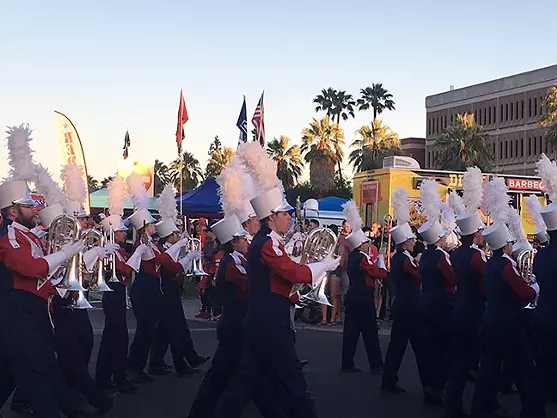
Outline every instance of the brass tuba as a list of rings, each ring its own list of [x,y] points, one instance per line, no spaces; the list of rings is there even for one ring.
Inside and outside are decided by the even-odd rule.
[[[65,214],[61,214],[50,223],[47,240],[47,254],[51,254],[55,252],[61,251],[64,245],[75,241],[80,238],[81,228],[79,223],[76,219]],[[54,283],[59,282],[54,286],[60,290],[73,291],[81,291],[85,290],[81,284],[79,279],[81,267],[79,253],[61,265],[51,278]]]
[[[316,228],[308,233],[302,249],[300,264],[309,264],[323,260],[326,257],[333,254],[337,246],[337,236],[328,228],[323,227]],[[331,306],[325,294],[325,289],[328,279],[327,274],[318,287],[313,288],[310,284],[296,284],[291,288],[290,296],[296,293],[300,293],[300,300],[307,300]]]
[[[534,249],[530,249],[521,251],[516,258],[518,267],[522,277],[526,282],[529,285],[536,283],[536,278],[533,272],[533,264],[535,255],[537,251]],[[536,301],[531,302],[524,307],[527,309],[534,309],[536,306]]]

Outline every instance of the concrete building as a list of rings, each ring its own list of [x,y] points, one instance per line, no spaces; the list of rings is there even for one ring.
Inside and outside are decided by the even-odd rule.
[[[425,138],[407,137],[409,138],[401,138],[401,147],[404,152],[406,156],[414,158],[419,163],[421,168],[425,168],[425,151],[426,147],[425,142],[426,142]]]
[[[434,168],[435,152],[433,146],[434,142],[456,117],[460,113],[474,113],[475,120],[482,125],[490,136],[494,158],[494,167],[491,172],[530,175],[535,174],[535,163],[543,151],[552,159],[557,157],[556,150],[546,144],[538,122],[545,111],[542,103],[549,87],[557,84],[557,65],[547,67],[479,84],[426,97],[426,127],[425,168]]]

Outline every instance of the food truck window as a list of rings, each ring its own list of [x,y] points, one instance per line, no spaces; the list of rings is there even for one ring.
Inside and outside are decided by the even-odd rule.
[[[371,225],[373,221],[374,211],[374,205],[372,204],[366,204],[365,207],[365,211],[364,226],[367,225]]]
[[[520,200],[519,198],[520,194],[518,193],[509,193],[510,200],[509,204],[514,208],[518,210],[520,210]]]

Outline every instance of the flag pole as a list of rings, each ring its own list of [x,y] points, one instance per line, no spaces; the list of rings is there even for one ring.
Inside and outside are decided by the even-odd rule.
[[[184,221],[183,216],[183,156],[180,152],[179,159],[180,157],[180,216],[182,219],[182,221]]]

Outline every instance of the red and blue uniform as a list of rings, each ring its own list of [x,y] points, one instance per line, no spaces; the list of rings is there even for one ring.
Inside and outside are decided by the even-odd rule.
[[[95,378],[101,385],[109,383],[112,379],[117,386],[126,386],[129,384],[127,380],[125,372],[129,338],[126,315],[127,308],[126,293],[126,287],[128,279],[131,278],[132,268],[125,263],[130,255],[124,248],[120,247],[115,253],[116,276],[119,282],[109,282],[107,277],[107,283],[113,292],[103,292],[102,306],[105,317],[105,321],[96,366],[96,373]]]
[[[347,271],[350,283],[345,298],[345,317],[343,333],[342,364],[343,369],[354,369],[354,357],[360,334],[362,334],[369,364],[372,370],[381,367],[383,362],[379,345],[375,304],[374,297],[377,279],[384,279],[387,275],[387,271],[375,265],[372,261],[370,256],[358,249],[353,249],[348,258]]]
[[[478,381],[475,388],[472,404],[472,414],[482,415],[492,413],[497,407],[497,396],[501,366],[503,362],[507,365],[519,392],[522,403],[521,418],[538,418],[546,416],[544,407],[543,396],[537,379],[533,353],[528,342],[528,329],[522,320],[522,312],[524,305],[535,300],[536,292],[523,279],[515,261],[505,254],[495,254],[486,264],[484,278],[487,302],[480,330],[482,350]]]

